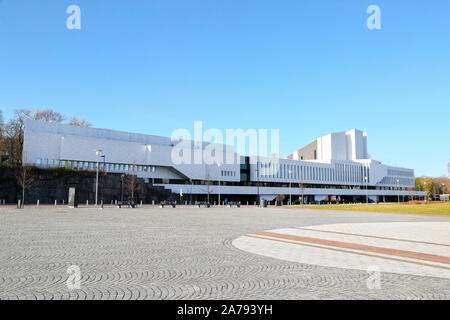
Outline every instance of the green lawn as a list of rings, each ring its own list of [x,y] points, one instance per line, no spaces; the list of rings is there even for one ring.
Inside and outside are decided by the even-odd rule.
[[[350,205],[314,205],[294,206],[289,208],[304,209],[318,209],[350,211],[384,212],[391,213],[399,213],[422,214],[450,215],[450,201],[445,203],[419,204],[399,204],[401,205],[391,203],[387,204],[372,204]]]

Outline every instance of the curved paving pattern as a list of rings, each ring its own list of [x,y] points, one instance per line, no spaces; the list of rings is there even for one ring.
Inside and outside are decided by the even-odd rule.
[[[449,218],[406,215],[274,209],[244,208],[163,208],[150,207],[135,209],[88,209],[60,210],[42,207],[38,209],[17,210],[0,208],[0,299],[353,299],[450,299],[450,279],[409,274],[383,273],[381,290],[368,290],[366,284],[368,274],[364,271],[321,266],[281,260],[245,252],[232,245],[233,241],[243,235],[264,230],[340,223],[413,221],[418,222],[434,221],[449,222]],[[66,271],[70,265],[78,265],[81,270],[81,289],[69,290],[66,285],[69,275]]]
[[[315,265],[362,270],[367,270],[371,267],[375,267],[382,272],[402,273],[423,276],[440,277],[450,279],[450,222],[390,222],[386,223],[360,223],[324,225],[279,229],[253,233],[243,236],[233,241],[233,245],[243,250],[253,253],[284,260]]]

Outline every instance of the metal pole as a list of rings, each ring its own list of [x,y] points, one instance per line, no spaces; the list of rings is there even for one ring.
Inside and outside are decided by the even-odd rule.
[[[424,200],[426,204],[427,201],[427,192],[426,185],[426,181],[424,181],[424,189],[425,193]]]
[[[123,183],[124,175],[123,173],[121,176],[121,202],[123,202],[123,187],[124,181]]]
[[[399,204],[400,200],[399,202],[400,197],[398,196],[400,196],[399,191],[399,179],[395,180],[397,181],[397,185],[398,197],[398,206]]]
[[[106,165],[105,160],[106,156],[104,155],[102,155],[103,161],[103,170],[102,181],[101,198],[101,203],[103,209],[104,197],[104,185],[105,181]]]
[[[291,180],[289,183],[289,194],[290,192],[289,197],[289,205],[290,205],[292,204],[291,199],[292,195],[291,188]],[[291,179],[291,172],[293,171],[289,170],[289,179]]]
[[[98,202],[98,184],[99,166],[99,155],[101,152],[101,150],[96,150],[97,161],[96,174],[96,182],[95,199],[95,206],[97,206]]]
[[[219,178],[218,193],[218,204],[220,207],[221,201],[221,173],[220,171],[221,163],[218,163]]]
[[[292,196],[291,187],[291,182],[289,183],[290,185],[290,193],[289,204],[292,205],[292,199],[291,201]]]
[[[367,176],[365,176],[366,186],[366,203],[368,203],[368,180]]]
[[[257,205],[260,206],[260,198],[259,181],[259,175],[258,162],[257,160],[256,167],[256,176],[257,192],[257,203],[258,201]]]
[[[193,182],[194,181],[190,180],[191,184],[191,188],[190,199],[190,204],[192,204],[193,200],[192,194],[193,190]]]

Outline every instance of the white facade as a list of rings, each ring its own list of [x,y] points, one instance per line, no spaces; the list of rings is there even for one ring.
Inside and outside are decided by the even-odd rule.
[[[249,157],[248,168],[249,177],[242,176],[241,156],[233,151],[233,146],[183,141],[188,150],[177,151],[180,141],[164,137],[131,133],[102,129],[79,127],[28,120],[25,128],[23,162],[44,167],[64,166],[76,169],[95,170],[97,163],[96,150],[101,150],[106,159],[99,159],[101,169],[110,172],[133,174],[178,193],[182,189],[185,194],[221,193],[231,195],[257,195],[267,199],[272,199],[280,194],[290,195],[314,195],[318,200],[330,196],[423,196],[423,192],[412,191],[414,184],[414,170],[384,165],[378,161],[367,158],[367,134],[355,129],[346,132],[332,133],[317,139],[317,160],[308,160]],[[197,159],[195,155],[208,152],[211,148],[232,156],[233,162],[220,161],[212,162],[207,159]],[[180,163],[174,160],[174,155],[181,155],[190,159],[190,163]]]

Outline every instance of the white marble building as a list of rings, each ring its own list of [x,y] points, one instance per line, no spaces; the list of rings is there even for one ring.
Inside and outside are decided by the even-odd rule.
[[[332,133],[319,138],[307,146],[293,153],[284,159],[253,156],[248,157],[237,154],[232,146],[224,145],[215,145],[215,149],[232,156],[233,161],[180,163],[174,160],[174,155],[191,153],[188,158],[194,159],[193,153],[206,151],[213,145],[203,142],[173,140],[173,138],[123,132],[105,129],[79,127],[28,120],[25,127],[23,162],[41,167],[54,167],[61,166],[79,170],[96,170],[98,160],[99,170],[116,173],[134,174],[150,183],[169,189],[173,192],[196,196],[197,199],[208,193],[213,197],[221,194],[223,198],[253,201],[258,198],[272,200],[278,195],[285,195],[295,201],[301,194],[307,202],[327,201],[334,199],[344,199],[348,202],[363,201],[368,198],[372,201],[382,201],[389,198],[424,197],[424,192],[414,191],[414,170],[384,165],[380,162],[369,158],[367,150],[367,134],[355,129],[345,132]],[[179,153],[180,142],[189,147]],[[96,150],[102,150],[97,157]]]

